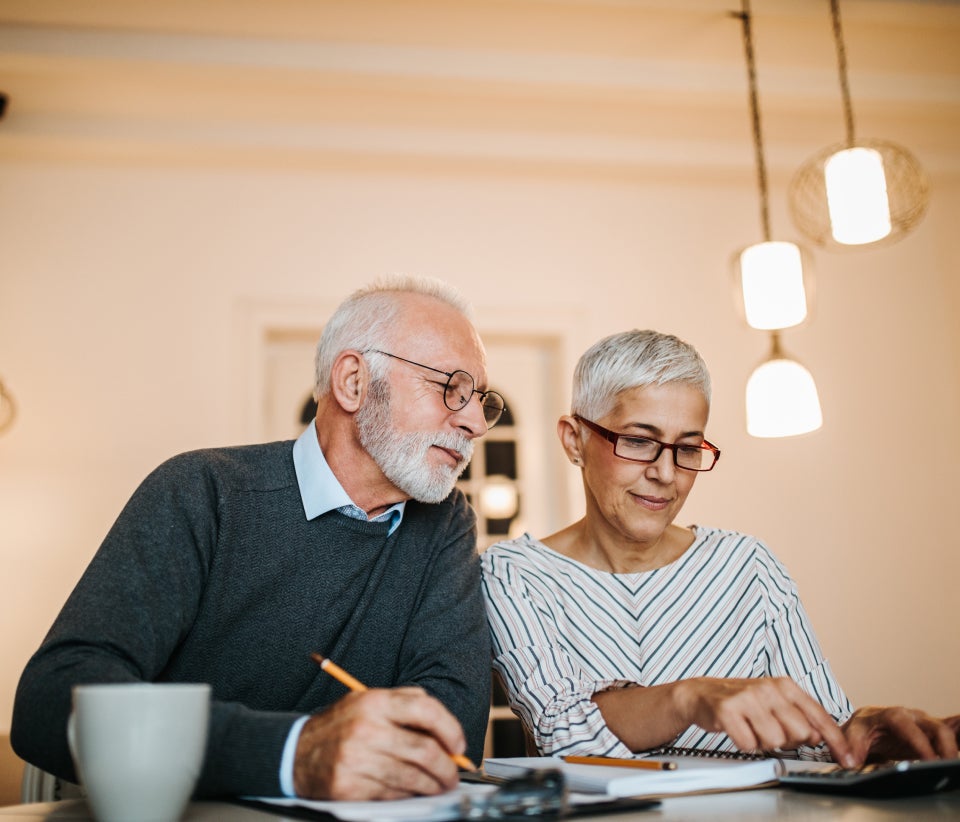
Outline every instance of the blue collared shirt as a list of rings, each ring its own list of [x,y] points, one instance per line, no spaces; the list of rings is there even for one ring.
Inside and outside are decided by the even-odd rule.
[[[298,485],[306,519],[312,520],[332,510],[354,519],[369,520],[367,513],[352,501],[326,461],[319,444],[315,424],[311,423],[293,445],[293,459]],[[302,716],[290,729],[283,751],[280,768],[280,784],[283,795],[294,798],[293,769],[296,747],[300,732],[309,716]],[[400,526],[406,502],[399,502],[371,520],[375,522],[390,521],[388,534],[392,534]]]

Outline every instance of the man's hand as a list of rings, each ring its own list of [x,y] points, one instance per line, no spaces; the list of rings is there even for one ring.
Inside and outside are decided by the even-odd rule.
[[[394,799],[417,795],[430,795],[454,788],[458,782],[457,769],[450,755],[465,752],[465,739],[459,723],[440,702],[416,687],[377,689],[347,695],[328,709],[310,718],[301,731],[297,745],[294,766],[294,787],[299,796],[316,799],[344,799],[349,800]]]
[[[892,707],[866,707],[858,709],[844,725],[843,730],[858,763],[905,759],[923,759],[954,758],[958,756],[958,734],[960,730],[960,716],[938,719],[918,710],[896,706]]]
[[[756,679],[714,678],[697,678],[684,681],[684,687],[677,693],[683,715],[705,730],[725,732],[741,751],[772,751],[826,743],[836,761],[847,767],[856,766],[855,758],[847,739],[832,717],[791,679],[765,677]]]

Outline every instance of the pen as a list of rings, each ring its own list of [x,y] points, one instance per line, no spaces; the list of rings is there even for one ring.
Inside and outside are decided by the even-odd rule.
[[[599,765],[625,767],[653,770],[675,770],[677,766],[674,762],[660,761],[645,759],[632,759],[596,756],[564,756],[563,761],[573,764]]]
[[[362,692],[368,690],[367,686],[358,680],[331,660],[317,653],[311,653],[311,658],[326,672],[354,692]],[[461,768],[468,771],[475,771],[479,769],[464,755],[450,753],[452,760]]]

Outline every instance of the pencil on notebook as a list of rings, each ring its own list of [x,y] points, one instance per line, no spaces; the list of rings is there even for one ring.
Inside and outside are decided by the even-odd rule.
[[[368,690],[367,686],[358,680],[331,660],[317,653],[311,653],[311,657],[324,671],[343,684],[353,692],[362,692]],[[451,759],[461,768],[468,771],[475,771],[479,769],[464,755],[450,753]]]
[[[563,756],[564,761],[573,764],[600,765],[655,770],[675,770],[677,766],[672,762],[643,759],[633,759],[597,756],[571,756]]]

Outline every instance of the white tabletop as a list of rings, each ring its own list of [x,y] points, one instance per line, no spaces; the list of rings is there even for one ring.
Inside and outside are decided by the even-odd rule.
[[[592,817],[586,816],[575,817],[582,822],[699,822],[718,820],[749,822],[756,820],[785,820],[789,822],[812,822],[841,819],[845,822],[891,822],[895,820],[929,820],[960,819],[960,790],[928,796],[903,799],[866,800],[792,791],[784,789],[756,790],[663,799],[659,806],[647,810]],[[93,820],[83,799],[0,808],[0,822],[58,822],[70,820]],[[292,818],[281,811],[272,813],[227,802],[191,802],[183,822],[277,822]]]

